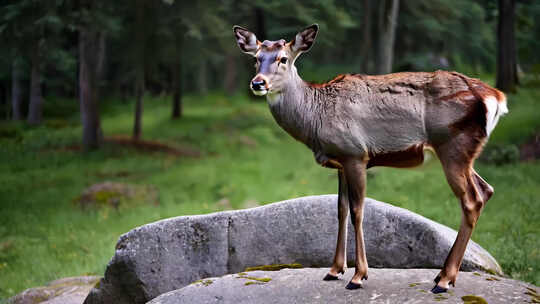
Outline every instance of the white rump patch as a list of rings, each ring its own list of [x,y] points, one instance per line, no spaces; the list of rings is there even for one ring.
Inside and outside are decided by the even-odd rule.
[[[507,104],[505,99],[499,102],[494,96],[488,96],[483,100],[487,110],[486,117],[486,130],[488,137],[495,127],[500,117],[509,112],[508,111]]]
[[[502,116],[508,113],[509,111],[507,107],[507,101],[505,97],[503,100],[499,102],[498,106],[499,112],[501,117]]]

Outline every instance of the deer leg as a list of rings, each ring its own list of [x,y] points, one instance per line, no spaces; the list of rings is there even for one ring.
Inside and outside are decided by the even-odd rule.
[[[355,273],[346,287],[348,289],[357,289],[362,287],[361,281],[368,278],[368,266],[366,258],[362,224],[363,222],[363,210],[366,182],[366,169],[367,161],[355,159],[347,161],[344,165],[344,169],[345,177],[347,182],[348,196],[351,215],[351,220],[355,229]]]
[[[345,176],[343,171],[339,169],[338,174],[339,183],[338,202],[338,219],[339,225],[337,243],[333,263],[329,273],[325,276],[323,280],[338,280],[338,274],[344,274],[347,268],[346,261],[347,263],[346,256],[347,228],[347,223],[346,223],[349,211],[348,191]]]
[[[468,242],[482,210],[487,200],[493,192],[492,188],[482,179],[476,173],[472,168],[472,160],[467,162],[458,162],[441,159],[446,176],[449,184],[453,191],[460,201],[462,213],[462,218],[460,228],[456,239],[445,262],[442,270],[435,280],[436,284],[432,290],[433,293],[447,292],[450,284],[454,286]]]
[[[473,172],[472,176],[475,183],[476,189],[481,192],[483,201],[484,201],[484,204],[490,199],[494,192],[493,187],[486,182],[483,178],[478,175],[474,169],[471,171]]]

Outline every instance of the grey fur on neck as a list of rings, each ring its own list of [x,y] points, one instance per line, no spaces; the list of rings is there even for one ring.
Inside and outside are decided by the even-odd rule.
[[[315,90],[307,85],[298,74],[295,67],[292,65],[289,74],[290,79],[280,92],[267,95],[267,100],[272,114],[278,124],[287,132],[296,139],[305,144],[314,151],[319,149],[320,145],[317,140],[318,130],[321,126],[320,105],[320,100],[313,97]]]

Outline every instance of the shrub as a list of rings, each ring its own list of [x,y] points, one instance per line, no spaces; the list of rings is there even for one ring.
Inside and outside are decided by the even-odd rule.
[[[502,165],[515,163],[519,161],[520,153],[519,149],[516,145],[510,144],[505,145],[503,144],[496,145],[487,146],[482,154],[479,159],[482,162],[499,166]]]

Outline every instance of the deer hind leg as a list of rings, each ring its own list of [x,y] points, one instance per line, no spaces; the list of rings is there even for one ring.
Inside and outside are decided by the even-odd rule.
[[[445,262],[442,270],[435,280],[436,284],[432,291],[435,293],[446,292],[450,285],[454,286],[468,242],[482,210],[486,203],[493,193],[493,188],[488,184],[476,173],[472,167],[475,153],[461,153],[458,151],[451,151],[440,148],[437,152],[441,161],[447,180],[455,195],[460,201],[462,213],[462,218],[460,228],[456,239]],[[469,151],[476,151],[474,148]]]
[[[490,185],[480,176],[479,176],[473,168],[473,179],[477,190],[480,192],[485,203],[490,199],[494,192],[494,188]]]
[[[338,173],[339,182],[338,203],[338,220],[339,224],[337,242],[333,263],[329,273],[325,276],[323,280],[338,280],[338,274],[344,274],[347,267],[346,251],[347,233],[347,220],[349,212],[349,205],[347,183],[343,170],[339,170]]]
[[[362,287],[361,281],[368,278],[368,265],[366,257],[362,225],[363,221],[363,210],[365,194],[366,180],[366,170],[367,160],[351,159],[344,163],[344,171],[347,182],[349,204],[349,208],[351,213],[351,220],[355,229],[355,273],[346,287],[348,289],[357,289]]]

